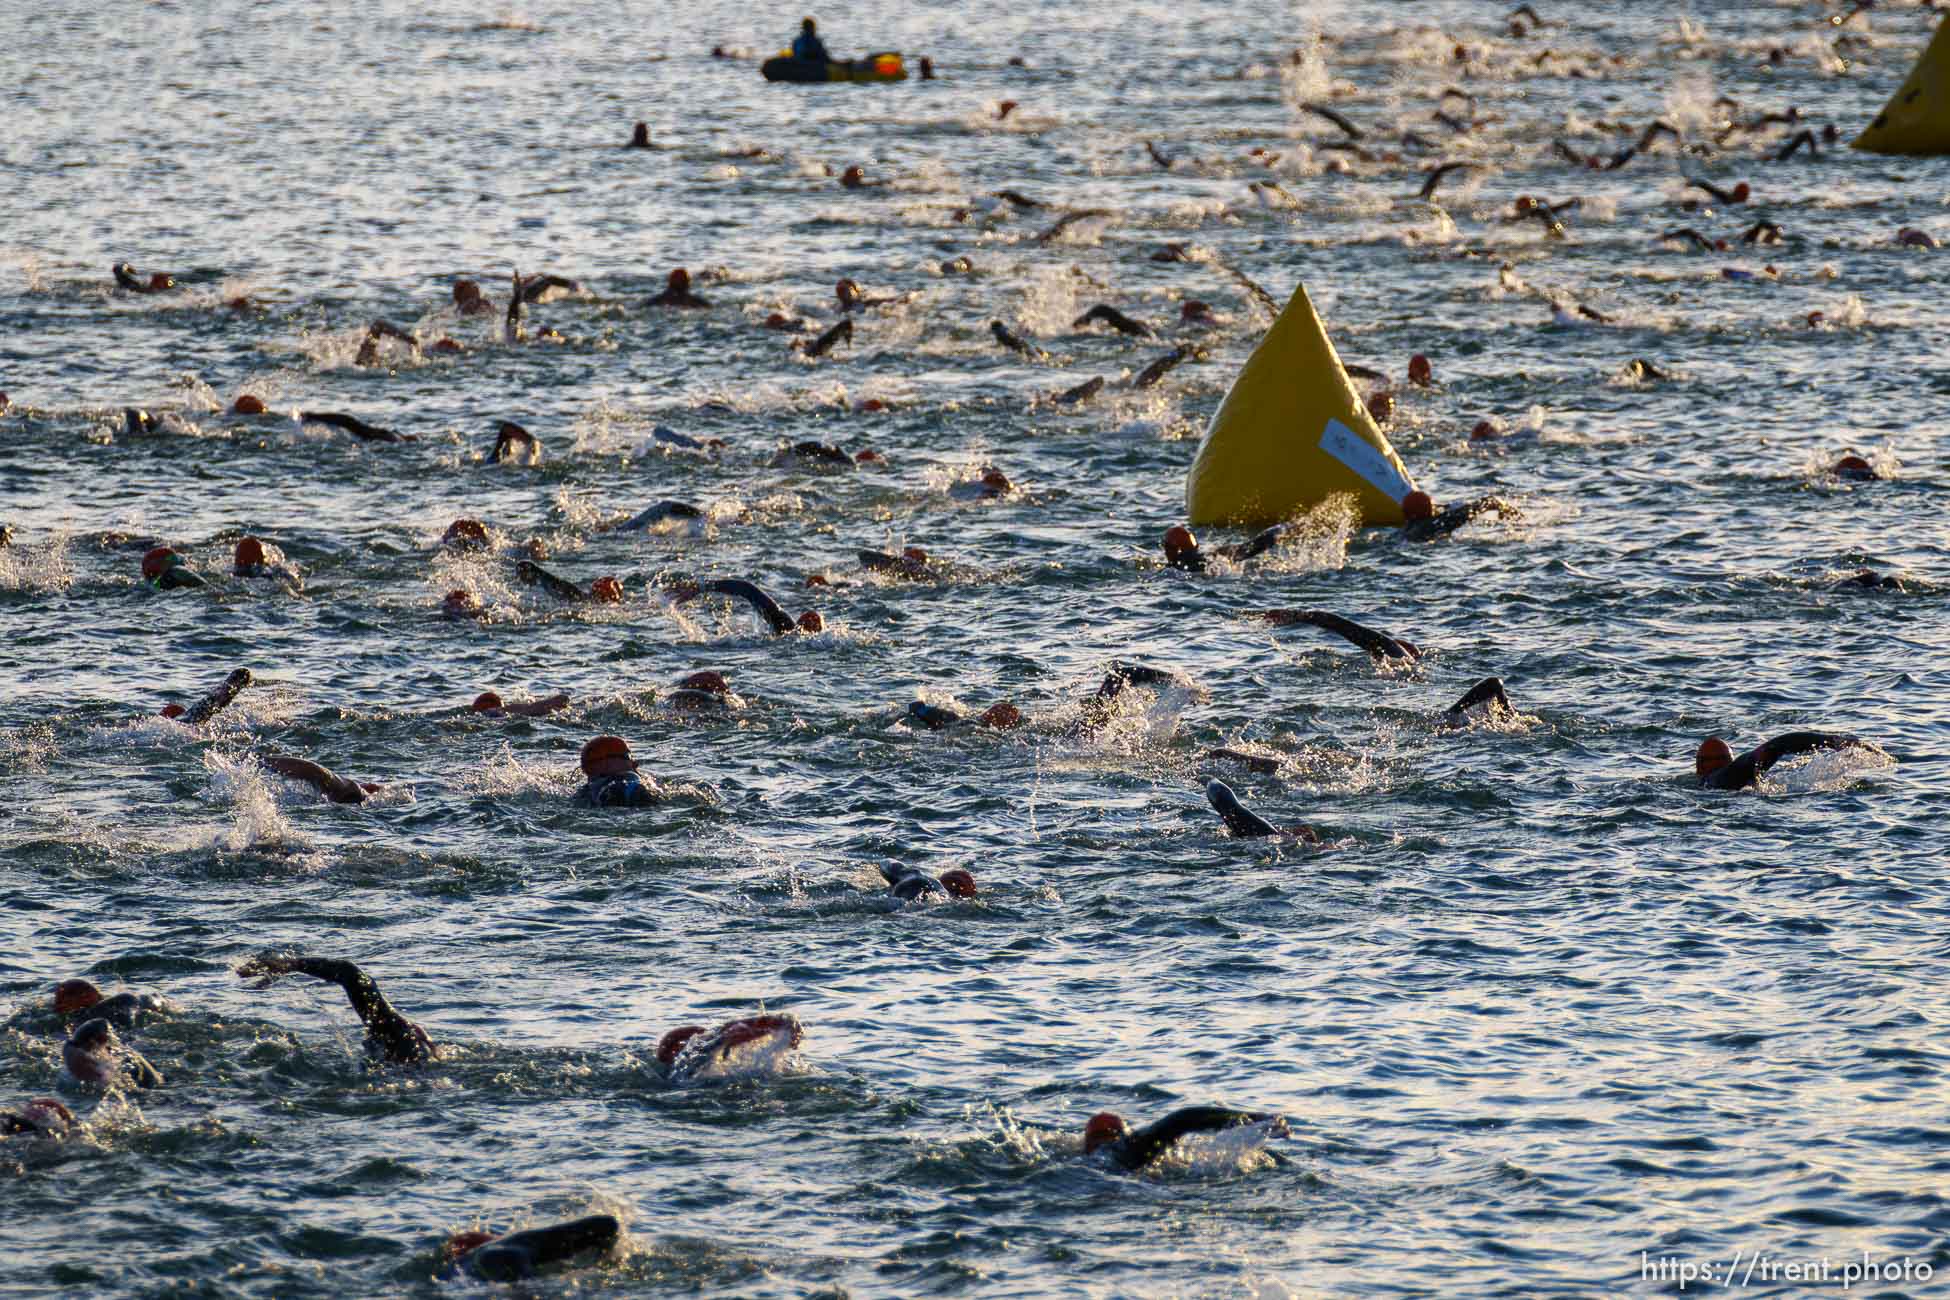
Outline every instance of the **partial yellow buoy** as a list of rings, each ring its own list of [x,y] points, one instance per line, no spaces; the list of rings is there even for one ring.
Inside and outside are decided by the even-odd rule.
[[[1186,479],[1187,516],[1191,525],[1269,526],[1340,493],[1353,493],[1365,524],[1400,524],[1405,521],[1400,500],[1415,488],[1400,458],[1363,405],[1301,285],[1240,372],[1208,428]]]
[[[1932,156],[1950,154],[1950,67],[1950,19],[1939,25],[1934,37],[1900,88],[1866,129],[1850,145],[1856,149],[1887,155]]]

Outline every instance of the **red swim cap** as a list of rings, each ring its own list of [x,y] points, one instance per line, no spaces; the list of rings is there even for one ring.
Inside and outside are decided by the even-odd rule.
[[[582,749],[580,759],[581,768],[588,776],[619,775],[636,768],[626,741],[614,735],[601,735],[586,743]]]
[[[1183,555],[1195,553],[1198,549],[1198,544],[1194,535],[1189,528],[1179,524],[1168,529],[1164,537],[1163,547],[1168,560]]]
[[[669,1065],[674,1062],[690,1039],[705,1032],[702,1026],[690,1025],[670,1031],[662,1037],[656,1050],[656,1058],[661,1064]]]
[[[234,566],[240,573],[249,566],[266,564],[267,560],[261,541],[254,537],[247,536],[238,542],[234,554]]]
[[[1125,1121],[1114,1113],[1100,1112],[1092,1117],[1087,1123],[1084,1132],[1084,1148],[1086,1153],[1092,1152],[1101,1146],[1121,1138],[1128,1131]]]
[[[483,712],[499,710],[503,709],[503,702],[496,692],[489,691],[481,694],[473,701],[472,708],[474,712]]]
[[[1391,392],[1381,391],[1371,396],[1366,403],[1368,412],[1377,423],[1385,423],[1392,418],[1396,401]]]
[[[1006,493],[1014,490],[1013,485],[1004,473],[998,469],[991,466],[983,468],[981,479],[983,485],[997,492]]]
[[[591,585],[591,593],[598,601],[606,603],[621,603],[623,595],[619,580],[613,576],[604,576],[596,579]]]
[[[1433,517],[1434,507],[1432,499],[1426,492],[1417,490],[1409,492],[1402,500],[1401,504],[1405,517],[1411,521],[1425,520]]]
[[[170,547],[157,547],[146,553],[143,558],[141,568],[143,578],[152,580],[159,577],[168,570],[182,563],[182,557]]]
[[[469,547],[486,547],[489,541],[485,526],[479,521],[468,518],[460,518],[453,521],[442,538],[442,545],[463,545]]]
[[[706,692],[721,695],[728,695],[730,690],[727,679],[717,671],[705,670],[690,675],[678,683],[679,688]]]
[[[1733,760],[1729,746],[1722,739],[1714,736],[1701,743],[1696,751],[1696,773],[1701,779],[1728,765]]]
[[[802,612],[797,621],[797,625],[801,631],[811,634],[821,633],[824,629],[823,616],[817,611],[809,611]]]
[[[266,407],[264,402],[255,396],[248,394],[243,394],[236,398],[231,409],[234,414],[258,415],[266,413]]]
[[[690,279],[688,270],[684,268],[677,268],[670,272],[667,279],[667,292],[676,293],[685,293],[689,291]]]
[[[85,979],[75,979],[60,982],[54,990],[53,1003],[56,1014],[69,1015],[83,1011],[102,1001],[103,995],[95,985]]]
[[[950,895],[959,898],[974,898],[977,893],[976,881],[972,874],[964,869],[951,869],[940,876],[940,882]]]
[[[173,719],[183,716],[187,711],[183,705],[172,703],[163,707],[159,714],[164,718]]]
[[[1480,421],[1472,428],[1469,437],[1473,441],[1495,440],[1499,435],[1497,428],[1491,420],[1485,419]]]
[[[499,1234],[483,1230],[469,1230],[453,1234],[442,1247],[442,1256],[449,1261],[455,1261],[483,1245],[496,1239]]]
[[[1851,454],[1841,457],[1831,468],[1831,472],[1840,477],[1866,478],[1875,476],[1873,468],[1863,457]]]
[[[929,557],[925,551],[917,547],[905,547],[902,553],[902,558],[909,563],[917,565],[926,565],[929,561]]]
[[[857,463],[868,463],[879,462],[884,459],[878,452],[871,449],[864,449],[854,455]]]
[[[1408,377],[1411,382],[1421,386],[1427,386],[1432,383],[1432,367],[1427,356],[1418,353],[1412,356],[1408,365]]]
[[[1023,716],[1018,708],[1006,700],[992,705],[979,716],[978,721],[983,725],[1002,730],[1013,729],[1021,724]]]

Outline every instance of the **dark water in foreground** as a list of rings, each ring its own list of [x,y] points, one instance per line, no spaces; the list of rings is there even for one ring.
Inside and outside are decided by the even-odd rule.
[[[0,1104],[61,1095],[89,1121],[63,1144],[0,1140],[0,1287],[12,1293],[372,1296],[482,1283],[431,1283],[436,1247],[454,1229],[609,1211],[629,1224],[616,1258],[534,1284],[534,1293],[727,1295],[1620,1295],[1679,1288],[1661,1261],[1750,1265],[1746,1294],[1791,1294],[1787,1263],[1910,1260],[1908,1279],[1849,1294],[1926,1295],[1946,1267],[1946,254],[1897,246],[1902,227],[1950,241],[1950,163],[1831,152],[1766,162],[1790,127],[1739,133],[1683,158],[1669,140],[1616,172],[1565,164],[1551,146],[1610,155],[1656,116],[1709,146],[1728,123],[1796,107],[1847,136],[1874,113],[1924,45],[1932,17],[1891,4],[1838,30],[1819,4],[1540,5],[1550,26],[1512,37],[1498,5],[867,7],[827,17],[828,41],[934,54],[942,80],[872,88],[776,88],[719,43],[770,53],[798,17],[733,7],[102,5],[81,12],[6,3],[0,56]],[[1495,491],[1526,519],[1414,546],[1324,520],[1273,562],[1200,576],[1159,569],[1202,426],[1267,319],[1217,259],[1282,296],[1305,281],[1345,358],[1399,377],[1411,352],[1432,358],[1437,385],[1402,392],[1393,437],[1440,500]],[[1277,1162],[1219,1157],[1135,1178],[1078,1156],[1094,1111],[1138,1119],[1191,1100],[1280,1109],[1294,1120]],[[177,1009],[136,1037],[170,1086],[106,1100],[59,1083],[58,978],[167,994]],[[337,992],[295,981],[254,991],[231,967],[267,945],[355,958],[448,1048],[424,1071],[371,1071]],[[760,1008],[794,1012],[806,1039],[778,1072],[718,1087],[670,1085],[652,1058],[657,1039]],[[1758,795],[1701,795],[1689,760],[1716,731],[1737,748],[1807,726],[1868,735],[1896,761],[1832,757],[1777,771]],[[511,268],[577,277],[590,291],[533,310],[561,344],[515,348],[447,307],[456,277],[502,299]],[[627,736],[646,770],[700,795],[639,814],[570,804],[577,749],[592,734]],[[303,584],[221,579],[214,594],[154,594],[135,580],[140,554],[166,540],[217,576],[239,535],[275,541]],[[1409,672],[1379,673],[1349,646],[1236,614],[1268,605],[1322,606],[1407,636],[1434,652]],[[1065,732],[1113,657],[1171,664],[1209,694],[1142,701],[1101,736]],[[742,610],[662,597],[659,574],[752,577],[828,630],[775,642]],[[853,345],[807,361],[760,326],[776,310],[825,328],[842,274],[897,297],[859,319]],[[1222,774],[1274,822],[1313,821],[1334,846],[1321,852],[1230,839],[1200,786]],[[564,606],[511,578],[531,537],[567,575],[618,574],[626,600],[596,611]],[[981,877],[974,902],[891,909],[875,863],[964,866]],[[344,809],[268,775],[259,757],[293,751],[388,787]],[[1015,734],[915,732],[899,723],[916,698],[977,710],[1004,697],[1030,715]],[[420,439],[369,446],[286,420],[221,413],[241,392],[273,410],[346,410]],[[1523,716],[1445,735],[1430,718],[1475,679],[1504,676]],[[1149,390],[1123,382],[1172,343],[1196,298],[1213,304],[1210,355]],[[242,664],[269,681],[199,733],[154,718]],[[907,545],[956,561],[940,582],[898,584],[861,575],[858,548]],[[673,713],[658,692],[703,668],[725,673],[745,706],[727,717]],[[781,439],[835,441],[885,464],[820,475],[769,464]],[[602,521],[669,497],[711,506],[709,527],[600,532]],[[569,693],[569,712],[491,723],[465,712],[475,693]],[[354,364],[368,321],[468,347]],[[513,419],[549,447],[539,470],[482,463],[496,420]],[[1505,219],[1515,194],[1582,199],[1562,238]],[[1106,300],[1165,330],[1157,344],[1069,323]],[[643,302],[686,264],[713,310],[662,314]],[[1684,211],[1685,176],[1753,188],[1747,207]],[[459,515],[486,520],[493,554],[456,560],[435,545]],[[1271,777],[1207,766],[1213,745],[1251,746],[1285,761]],[[171,296],[115,294],[112,262],[176,273]],[[471,587],[490,610],[481,625],[435,617],[441,594]],[[1822,471],[1854,447],[1892,476],[1839,483]],[[1371,161],[1302,102],[1328,102],[1365,130]],[[1863,565],[1901,575],[1903,591],[1836,592]],[[956,486],[999,465],[1018,486],[975,503]],[[1052,363],[998,348],[991,319],[1038,341]],[[660,426],[728,444],[711,455],[665,449]],[[1103,374],[1105,396],[1078,408],[1048,396]],[[829,174],[860,162],[887,188],[847,192]],[[1552,294],[1613,319],[1553,324]],[[1477,169],[1411,198],[1438,161]],[[1061,209],[1109,208],[1047,243]],[[161,433],[131,437],[120,410],[152,411]],[[1780,223],[1782,243],[1740,244],[1758,219]],[[1054,206],[1023,212],[993,198],[1009,188]],[[658,147],[615,148],[647,119]]]

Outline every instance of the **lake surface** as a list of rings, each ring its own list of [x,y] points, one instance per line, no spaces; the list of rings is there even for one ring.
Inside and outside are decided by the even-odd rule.
[[[1676,1294],[1687,1266],[1750,1269],[1743,1295],[1803,1293],[1788,1263],[1904,1267],[1850,1294],[1926,1295],[1949,1264],[1945,1118],[1950,684],[1946,254],[1895,242],[1906,226],[1950,243],[1950,163],[1823,149],[1771,161],[1799,128],[1855,134],[1903,79],[1937,20],[1928,10],[1761,3],[1551,5],[1515,36],[1500,5],[862,5],[820,17],[830,46],[932,55],[940,79],[887,86],[769,86],[757,72],[799,17],[736,6],[0,4],[11,38],[0,51],[0,520],[15,530],[0,566],[0,1107],[55,1094],[88,1122],[66,1142],[0,1141],[0,1288],[9,1294],[343,1296],[485,1288],[431,1280],[447,1233],[613,1212],[628,1230],[612,1257],[530,1283],[533,1294],[1235,1296]],[[1498,493],[1523,511],[1423,545],[1325,513],[1269,558],[1190,575],[1159,563],[1199,435],[1270,320],[1232,270],[1282,299],[1304,282],[1345,360],[1391,377],[1394,446],[1439,502]],[[1287,1114],[1290,1139],[1137,1176],[1080,1153],[1084,1120],[1210,1101]],[[63,1081],[52,984],[79,975],[174,1004],[131,1037],[169,1085],[102,1097]],[[371,1068],[344,997],[305,979],[256,989],[233,968],[266,947],[352,958],[445,1047],[424,1070]],[[798,1015],[805,1042],[780,1068],[714,1087],[673,1084],[653,1056],[664,1031],[763,1010]],[[1740,796],[1695,789],[1693,748],[1814,728],[1859,734],[1883,749],[1785,764]],[[576,807],[580,745],[615,732],[679,799],[639,812]],[[449,291],[471,277],[499,306],[514,272],[574,277],[587,291],[529,308],[562,341],[508,346],[499,315],[459,317]],[[1239,616],[1267,606],[1323,607],[1419,643],[1419,665],[1385,672],[1338,639]],[[826,630],[776,639],[742,605],[672,599],[677,578],[750,578]],[[1136,691],[1109,727],[1075,725],[1113,660],[1172,667],[1203,690]],[[1271,821],[1320,827],[1328,848],[1231,839],[1202,794],[1215,775]],[[810,360],[767,317],[833,325],[841,276],[875,297],[848,343]],[[878,864],[974,872],[974,901],[893,906]],[[619,577],[621,605],[571,605],[514,579],[531,540],[566,578]],[[266,772],[265,754],[300,754],[384,789],[352,808]],[[1504,678],[1519,717],[1443,732],[1440,711],[1485,675]],[[1017,732],[906,726],[914,699],[974,713],[1006,698],[1029,719]],[[261,682],[199,730],[156,717],[243,665]],[[915,546],[952,565],[917,584],[862,573],[855,552]],[[212,578],[212,592],[153,592],[138,567],[160,541]],[[721,671],[743,707],[701,714],[667,707],[675,681]],[[243,534],[277,544],[300,580],[229,577]],[[600,527],[667,498],[705,507],[709,521],[625,532]],[[471,714],[483,690],[573,699],[535,721]],[[843,473],[772,461],[800,439],[881,456]],[[1574,166],[1553,144],[1608,159],[1658,118],[1678,129],[1615,171]],[[290,415],[342,410],[418,439],[378,445]],[[538,469],[487,460],[501,419],[547,445]],[[1100,301],[1156,326],[1156,342],[1070,323]],[[492,551],[458,556],[438,543],[457,516],[486,521]],[[374,319],[462,352],[360,347]],[[647,306],[680,265],[710,311]],[[172,293],[118,292],[118,261],[177,277]],[[1562,237],[1513,213],[1519,194],[1564,203]],[[1149,388],[1130,380],[1180,342],[1207,349]],[[1207,760],[1218,745],[1279,757],[1270,776]],[[1844,482],[1824,468],[1852,448],[1887,477]],[[1048,350],[1043,362],[998,347],[992,320]],[[455,588],[476,593],[484,621],[438,616]],[[1899,577],[1900,589],[1836,589],[1864,566]],[[1432,359],[1434,387],[1402,382],[1412,353]],[[1215,327],[1178,325],[1186,300],[1209,303]],[[988,464],[1016,490],[971,500]],[[1752,191],[1726,207],[1686,179]],[[1425,172],[1468,161],[1423,202]],[[1050,400],[1101,375],[1095,401]]]

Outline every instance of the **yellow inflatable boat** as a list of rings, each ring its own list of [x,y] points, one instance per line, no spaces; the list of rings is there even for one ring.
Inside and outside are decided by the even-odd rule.
[[[1932,156],[1950,154],[1950,19],[1946,19],[1938,28],[1932,40],[1900,88],[1868,127],[1850,143],[1854,149],[1886,155]]]
[[[1287,519],[1337,493],[1353,493],[1366,524],[1404,523],[1401,499],[1415,488],[1406,468],[1361,401],[1302,285],[1246,363],[1211,422],[1186,476],[1187,518],[1192,525],[1266,526]]]

